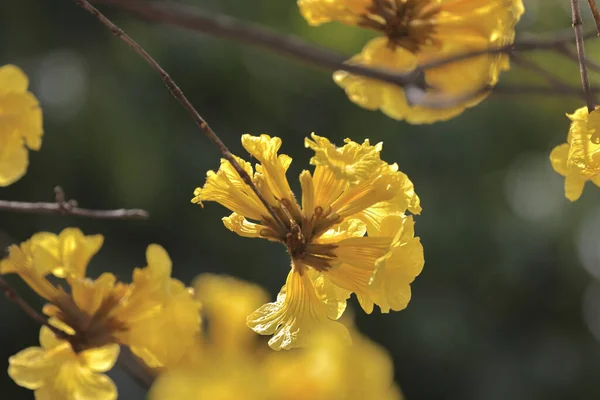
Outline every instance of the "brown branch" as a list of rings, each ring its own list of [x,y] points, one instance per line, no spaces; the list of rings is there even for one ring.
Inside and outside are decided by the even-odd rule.
[[[586,95],[586,102],[589,114],[595,109],[595,104],[594,97],[591,91],[587,68],[585,61],[585,52],[583,38],[582,26],[583,24],[579,4],[579,0],[571,0],[572,24],[575,34],[576,45],[582,85],[584,91]]]
[[[86,0],[75,0],[75,3],[94,16],[116,36],[129,46],[149,64],[152,68],[156,70],[172,95],[176,98],[193,119],[198,126],[209,139],[218,149],[224,158],[231,164],[242,179],[254,192],[266,208],[271,216],[279,225],[283,232],[288,231],[284,223],[264,198],[248,174],[239,164],[235,159],[230,151],[190,102],[179,87],[163,68],[134,40],[101,13]]]
[[[50,324],[46,318],[39,313],[24,300],[10,285],[4,278],[0,273],[0,288],[3,292],[6,298],[14,303],[22,309],[28,316],[41,325],[48,327],[58,338],[65,339],[67,335],[62,331],[55,327]]]
[[[600,12],[595,2],[595,0],[588,0],[588,3],[595,21],[598,34],[599,37],[600,35]]]
[[[79,208],[75,200],[66,200],[63,189],[58,185],[55,189],[55,202],[32,202],[10,201],[0,200],[0,211],[5,211],[21,213],[46,214],[68,215],[96,219],[146,219],[150,217],[147,211],[139,209],[92,210],[90,209]]]

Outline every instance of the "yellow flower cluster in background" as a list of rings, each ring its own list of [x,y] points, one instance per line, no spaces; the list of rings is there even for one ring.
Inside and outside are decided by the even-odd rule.
[[[9,359],[9,375],[20,385],[36,391],[36,398],[53,399],[89,399],[100,400],[116,398],[116,388],[110,379],[101,373],[112,368],[119,353],[119,345],[125,345],[150,368],[165,368],[178,362],[193,344],[200,329],[199,302],[193,298],[192,292],[179,281],[171,278],[171,261],[165,250],[157,245],[149,245],[146,254],[148,266],[134,270],[132,284],[119,283],[112,273],[104,273],[94,280],[86,277],[87,264],[103,244],[102,235],[86,236],[78,229],[68,227],[58,235],[46,232],[38,233],[25,242],[10,247],[8,257],[0,262],[0,274],[18,274],[36,293],[49,302],[44,308],[44,313],[50,317],[49,323],[61,333],[59,338],[47,327],[42,328],[40,335],[41,347],[27,348]],[[70,290],[66,291],[49,280],[50,275],[64,279]]]
[[[567,116],[571,121],[567,142],[554,148],[550,155],[550,160],[555,171],[565,177],[565,195],[571,201],[576,201],[581,195],[586,182],[591,181],[600,187],[600,107],[589,113],[587,106],[581,108]]]
[[[168,369],[158,377],[150,392],[150,400],[242,399],[255,400],[361,400],[365,399],[398,400],[402,398],[399,388],[393,383],[393,364],[388,354],[380,347],[359,334],[353,327],[349,327],[354,345],[350,347],[340,341],[335,333],[325,330],[316,332],[312,347],[282,353],[265,350],[257,336],[245,326],[246,314],[266,301],[267,294],[261,287],[230,277],[207,274],[198,277],[194,285],[197,298],[201,301],[203,314],[207,321],[208,328],[186,359],[174,368]]]
[[[347,299],[355,293],[363,310],[369,314],[377,304],[383,312],[405,309],[411,297],[410,284],[423,268],[423,251],[419,238],[414,238],[414,220],[406,212],[417,214],[422,210],[412,183],[396,164],[388,164],[380,159],[382,144],[373,145],[367,140],[360,144],[347,139],[345,145],[338,148],[327,139],[314,134],[304,144],[316,153],[310,162],[317,167],[312,174],[305,169],[300,175],[302,198],[299,204],[287,181],[286,172],[292,161],[289,156],[277,153],[283,142],[278,137],[242,135],[242,145],[260,163],[254,168],[241,158],[235,158],[252,178],[260,193],[277,215],[284,226],[275,222],[259,198],[243,181],[229,162],[222,160],[218,172],[209,171],[205,185],[195,190],[192,202],[216,201],[234,212],[223,220],[226,227],[241,236],[267,239],[285,244],[293,262],[285,284],[274,302],[263,305],[248,316],[247,323],[258,334],[273,335],[268,344],[275,350],[307,346],[320,330],[335,331],[342,341],[351,342],[347,328],[337,322],[345,310]]]
[[[28,165],[28,148],[32,150],[39,150],[41,146],[42,130],[42,113],[37,100],[33,94],[27,91],[29,83],[28,79],[21,69],[13,65],[0,66],[0,187],[7,186],[21,178],[26,172]]]
[[[445,59],[456,55],[498,47],[512,43],[515,35],[515,26],[524,11],[522,0],[298,0],[300,11],[311,26],[333,21],[361,27],[378,32],[381,36],[369,41],[360,53],[348,62],[387,69],[401,73],[408,73],[429,62]],[[340,71],[334,74],[334,81],[343,88],[351,101],[370,110],[380,110],[391,118],[407,121],[414,124],[431,123],[452,118],[480,102],[488,96],[489,91],[477,92],[485,87],[495,85],[501,72],[509,68],[509,57],[504,54],[486,54],[424,70],[425,82],[429,88],[423,99],[423,105],[412,105],[408,103],[402,88],[389,84]],[[428,107],[427,103],[441,95],[448,99],[461,99],[465,96],[469,99],[444,107]]]

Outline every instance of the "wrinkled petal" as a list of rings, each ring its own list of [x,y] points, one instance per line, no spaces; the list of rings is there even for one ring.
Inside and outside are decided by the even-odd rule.
[[[262,335],[274,335],[269,341],[269,345],[273,350],[290,349],[296,347],[304,347],[309,344],[312,334],[325,326],[329,326],[338,333],[340,340],[349,341],[349,336],[345,327],[327,317],[327,307],[318,297],[312,282],[307,273],[302,274],[293,269],[288,275],[285,287],[279,294],[276,302],[266,304],[247,317],[247,323],[250,328]]]

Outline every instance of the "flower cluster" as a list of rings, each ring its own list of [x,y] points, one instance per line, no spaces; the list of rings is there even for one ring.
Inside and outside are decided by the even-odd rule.
[[[503,46],[513,42],[515,34],[514,28],[524,11],[522,0],[297,0],[302,14],[311,25],[319,25],[333,20],[375,31],[380,35],[367,43],[359,54],[351,58],[348,62],[387,69],[401,73],[409,73],[430,62],[447,59],[454,56]],[[452,118],[485,99],[489,93],[485,88],[496,84],[500,73],[510,67],[508,55],[487,53],[460,61],[445,64],[424,70],[424,81],[428,89],[422,101],[424,105],[412,105],[407,101],[403,89],[396,86],[340,71],[334,74],[334,81],[343,88],[351,101],[369,110],[380,110],[391,118],[407,121],[414,124],[431,123]],[[441,95],[453,99],[468,98],[445,107],[428,107],[427,103]]]
[[[42,130],[42,114],[37,100],[32,93],[27,91],[29,83],[28,79],[21,69],[13,65],[0,66],[0,186],[7,186],[21,178],[26,172],[28,165],[28,148],[32,150],[39,150],[41,146]]]
[[[598,107],[590,113],[587,107],[582,107],[567,116],[571,121],[567,142],[555,147],[550,155],[550,160],[555,171],[565,177],[565,195],[571,201],[576,201],[581,196],[585,183],[589,180],[600,187],[600,111]]]
[[[119,283],[112,273],[104,273],[96,279],[86,278],[87,265],[103,244],[102,235],[85,236],[79,229],[67,228],[58,235],[46,232],[38,233],[25,242],[9,247],[9,256],[0,262],[0,274],[18,274],[39,296],[48,301],[43,311],[49,318],[49,326],[42,327],[40,334],[40,347],[32,347],[24,350],[9,359],[9,375],[20,385],[36,391],[36,398],[53,399],[114,399],[118,395],[113,382],[102,373],[112,368],[119,353],[119,345],[125,345],[150,368],[161,369],[177,363],[192,345],[200,329],[199,302],[193,298],[192,292],[179,281],[171,278],[171,261],[165,250],[157,245],[150,245],[146,251],[147,267],[134,269],[132,284]],[[51,275],[64,281],[70,290],[65,291],[62,286],[52,284]]]
[[[309,345],[315,332],[324,329],[336,331],[342,340],[350,342],[348,330],[337,321],[346,309],[346,300],[354,292],[364,312],[371,313],[377,304],[383,312],[405,309],[411,297],[410,284],[421,271],[424,261],[420,240],[414,237],[414,220],[406,212],[421,213],[420,201],[409,178],[399,170],[397,164],[388,164],[380,159],[382,144],[371,145],[367,139],[361,145],[348,139],[343,147],[338,148],[327,139],[314,134],[304,144],[316,153],[310,163],[316,166],[312,174],[305,169],[299,176],[303,196],[299,205],[285,176],[292,160],[288,155],[278,153],[282,140],[264,134],[259,136],[243,135],[242,144],[249,153],[261,163],[254,168],[241,158],[235,158],[252,179],[262,196],[283,224],[277,224],[257,195],[248,188],[232,166],[224,159],[218,172],[209,171],[205,185],[195,190],[192,202],[216,201],[234,212],[223,220],[226,227],[241,236],[266,239],[284,244],[291,257],[291,271],[275,302],[264,305],[248,316],[247,325],[259,334],[273,335],[268,345],[277,350]]]

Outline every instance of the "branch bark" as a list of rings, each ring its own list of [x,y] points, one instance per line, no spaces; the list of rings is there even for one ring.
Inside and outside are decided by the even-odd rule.
[[[149,219],[149,212],[139,209],[94,210],[90,209],[80,208],[75,200],[66,200],[63,189],[58,185],[55,189],[56,202],[33,202],[11,201],[0,200],[0,211],[6,211],[20,213],[45,214],[68,215],[96,219],[111,219],[115,220],[138,219]]]

